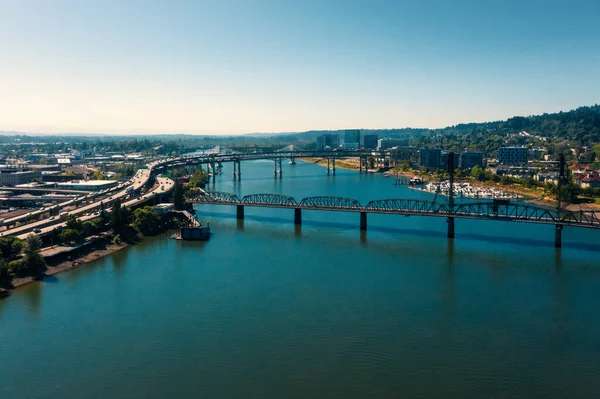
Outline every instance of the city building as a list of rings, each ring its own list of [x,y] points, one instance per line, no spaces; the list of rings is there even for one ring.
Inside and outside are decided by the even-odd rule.
[[[78,181],[62,182],[56,183],[57,188],[64,189],[74,190],[91,191],[100,191],[105,189],[114,187],[118,185],[118,181],[106,180],[89,180],[87,181],[83,180]]]
[[[432,169],[438,169],[441,165],[441,160],[442,150],[438,148],[424,148],[420,150],[420,165]]]
[[[440,167],[442,168],[446,168],[447,170],[449,153],[448,151],[442,151],[441,156],[440,163]],[[456,170],[459,166],[460,155],[456,153],[454,153],[453,162],[453,166]]]
[[[348,145],[350,149],[351,148],[360,148],[360,141],[361,131],[357,129],[352,129],[350,130],[345,130],[344,139],[344,146]]]
[[[460,156],[460,169],[471,169],[476,166],[485,167],[485,158],[483,152],[478,152],[464,151]]]
[[[19,168],[2,168],[0,171],[0,186],[11,186],[28,183],[34,180],[41,178],[41,170],[30,170]]]
[[[322,150],[339,148],[340,144],[340,139],[339,134],[324,134],[317,137],[317,150],[322,151]]]
[[[377,151],[382,151],[393,147],[400,146],[408,146],[409,144],[409,139],[407,138],[383,138],[378,140],[377,147]]]
[[[498,150],[498,163],[506,165],[520,165],[527,164],[528,158],[528,149],[524,147],[499,147]]]
[[[419,157],[419,148],[414,146],[396,146],[386,150],[386,154],[389,154],[389,158],[394,162],[408,160],[417,160]]]
[[[378,147],[379,136],[376,134],[365,134],[363,137],[363,148],[368,149],[374,149]]]

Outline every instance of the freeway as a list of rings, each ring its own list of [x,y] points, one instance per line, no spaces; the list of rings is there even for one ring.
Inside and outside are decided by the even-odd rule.
[[[156,186],[149,192],[139,197],[123,203],[121,207],[133,207],[152,200],[156,197],[169,193],[174,187],[174,183],[171,179],[164,177],[158,177]],[[75,215],[82,222],[94,219],[99,216],[98,209],[99,211],[101,201],[95,203],[68,213]],[[43,225],[43,227],[38,227],[41,231],[36,235],[41,236],[51,233],[54,230],[66,227],[66,222],[58,220],[53,220],[52,223]],[[128,194],[124,190],[110,198],[113,198],[105,205],[112,203],[118,198],[122,198]],[[25,239],[35,227],[33,227],[22,233],[16,236],[21,239]],[[106,212],[110,214],[110,207],[106,206]],[[16,229],[10,230],[13,236]],[[82,214],[82,216],[77,216]]]

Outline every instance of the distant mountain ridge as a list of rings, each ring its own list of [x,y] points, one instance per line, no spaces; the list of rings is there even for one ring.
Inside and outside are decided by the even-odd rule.
[[[582,106],[570,111],[547,114],[527,116],[516,116],[506,120],[480,123],[463,123],[439,129],[419,128],[361,129],[363,134],[374,133],[382,137],[405,137],[442,134],[463,134],[492,132],[499,133],[516,133],[524,130],[530,133],[545,137],[558,137],[568,140],[573,140],[585,145],[600,142],[600,106],[596,104],[591,106]],[[116,135],[112,134],[90,133],[29,133],[10,131],[0,131],[0,135],[6,136],[51,137],[60,137],[69,136],[97,138],[112,137],[138,139],[142,137],[149,137],[160,140],[183,140],[202,137],[217,139],[221,138],[230,140],[236,138],[244,141],[264,139],[278,141],[314,141],[320,134],[335,133],[343,134],[344,129],[337,130],[313,130],[301,132],[263,133],[253,133],[224,135],[206,134],[187,134],[183,133],[173,134],[146,134],[142,136],[135,134]]]

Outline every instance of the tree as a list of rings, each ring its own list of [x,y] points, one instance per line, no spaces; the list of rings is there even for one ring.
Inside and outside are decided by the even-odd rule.
[[[11,279],[12,275],[8,267],[8,263],[6,262],[4,258],[0,258],[0,284],[4,282],[8,282]]]
[[[132,226],[137,229],[144,233],[152,232],[153,228],[160,220],[153,208],[149,206],[144,206],[146,207],[136,209],[133,213],[133,221]]]
[[[94,173],[93,173],[91,177],[92,180],[104,180],[104,174],[102,172],[98,171]]]
[[[8,236],[0,238],[0,255],[2,255],[2,258],[8,260],[12,258],[21,253],[24,245],[24,242],[18,238],[13,236]]]
[[[477,165],[473,167],[471,171],[471,176],[477,180],[479,181],[483,181],[485,177],[484,172],[484,170],[478,165]]]
[[[64,242],[69,243],[77,243],[81,242],[82,238],[81,234],[79,231],[71,229],[64,229],[59,235],[60,239]]]
[[[25,240],[24,252],[24,256],[23,260],[26,268],[25,272],[32,273],[38,273],[46,268],[46,263],[43,257],[40,253],[41,245],[42,244],[41,240],[38,236],[34,234],[29,234]]]
[[[173,192],[174,202],[174,206],[176,210],[185,210],[186,206],[185,204],[184,193],[184,189],[182,183],[178,180],[180,179],[175,179],[174,191]]]
[[[65,220],[66,224],[66,229],[73,230],[80,232],[82,231],[82,223],[75,216],[70,214],[69,216],[68,214]]]
[[[121,202],[120,198],[117,198],[114,203],[112,208],[111,217],[111,223],[112,227],[116,232],[120,232],[122,229],[124,225],[123,214],[122,216]]]
[[[47,160],[44,158],[40,158],[39,163],[41,165],[45,165],[47,164]]]
[[[375,158],[371,156],[370,158],[369,156],[367,160],[369,169],[374,169],[375,165]]]

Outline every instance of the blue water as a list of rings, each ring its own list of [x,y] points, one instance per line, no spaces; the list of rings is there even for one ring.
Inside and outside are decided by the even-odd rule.
[[[495,398],[549,398],[596,397],[600,389],[600,320],[597,316],[600,303],[600,232],[565,227],[563,250],[553,249],[554,228],[550,226],[456,219],[456,240],[448,242],[444,218],[369,215],[367,233],[358,230],[359,215],[354,213],[303,211],[303,226],[293,226],[293,211],[247,207],[245,221],[236,221],[234,207],[198,205],[200,219],[210,220],[214,235],[207,243],[179,242],[160,235],[88,265],[18,289],[8,300],[0,302],[0,398],[42,397],[47,398],[109,397],[306,398],[478,397]],[[323,168],[310,164],[284,165],[284,179],[273,179],[272,161],[243,162],[241,183],[233,181],[229,164],[211,190],[243,194],[276,192],[300,198],[315,195],[337,195],[359,199],[363,204],[373,199],[400,197],[431,198],[429,194],[394,185],[392,179],[337,169],[337,175],[327,177]]]

